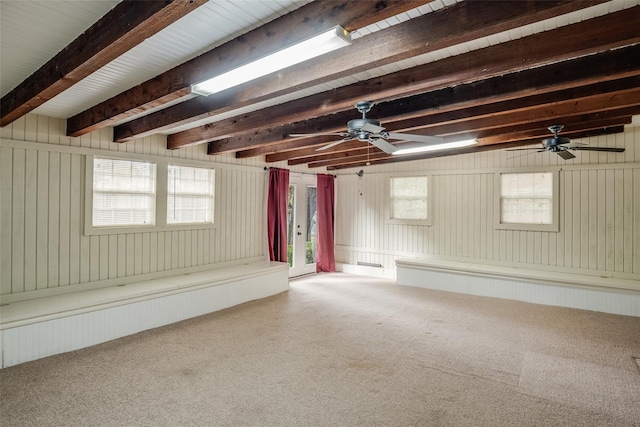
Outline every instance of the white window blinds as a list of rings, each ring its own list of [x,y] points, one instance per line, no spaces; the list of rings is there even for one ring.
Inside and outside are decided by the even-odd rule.
[[[428,220],[428,177],[423,176],[421,177],[397,177],[391,178],[391,218],[405,220]]]
[[[501,174],[501,223],[538,224],[551,224],[553,220],[553,173],[515,173]]]
[[[155,216],[155,187],[156,165],[148,162],[101,158],[95,157],[93,165],[93,200],[92,223],[94,227],[153,225]]]
[[[167,224],[206,223],[214,223],[214,170],[210,169],[173,165],[168,165],[167,197]]]

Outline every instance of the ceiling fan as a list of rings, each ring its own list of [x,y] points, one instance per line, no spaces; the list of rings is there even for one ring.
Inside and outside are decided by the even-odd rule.
[[[539,152],[549,151],[556,153],[565,160],[569,160],[575,158],[576,156],[567,150],[573,150],[611,152],[621,153],[625,151],[625,148],[602,147],[578,146],[566,146],[572,141],[567,137],[558,135],[564,127],[563,125],[552,125],[547,128],[554,136],[542,140],[542,148],[530,148],[510,149],[505,151],[537,150]]]
[[[366,118],[366,115],[374,104],[372,101],[362,101],[355,104],[356,109],[362,114],[362,118],[350,120],[347,124],[347,131],[326,133],[294,134],[290,134],[291,137],[320,136],[320,135],[341,136],[341,140],[327,144],[317,149],[317,151],[322,151],[342,143],[355,139],[372,144],[387,154],[393,154],[399,148],[387,141],[390,140],[411,141],[427,145],[443,144],[444,139],[440,137],[407,134],[387,132],[378,120]]]

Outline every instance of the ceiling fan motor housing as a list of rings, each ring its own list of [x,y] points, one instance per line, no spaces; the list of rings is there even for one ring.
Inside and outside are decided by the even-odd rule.
[[[570,142],[570,138],[561,136],[556,137],[548,138],[547,138],[542,141],[544,147],[551,148],[555,148],[560,145],[568,144]]]
[[[356,137],[360,140],[367,141],[369,133],[361,130],[364,125],[369,124],[376,126],[380,126],[380,121],[373,119],[368,119],[364,118],[362,119],[355,119],[351,120],[347,123],[347,127],[350,134]]]
[[[376,126],[380,126],[380,121],[373,119],[369,119],[366,118],[362,119],[353,119],[348,122],[347,125],[348,130],[352,130],[356,131],[361,129],[361,128],[367,124],[371,124]]]

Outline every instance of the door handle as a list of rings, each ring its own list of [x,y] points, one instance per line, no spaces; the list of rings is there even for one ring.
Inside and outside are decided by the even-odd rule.
[[[298,237],[299,236],[303,234],[301,232],[297,232]]]

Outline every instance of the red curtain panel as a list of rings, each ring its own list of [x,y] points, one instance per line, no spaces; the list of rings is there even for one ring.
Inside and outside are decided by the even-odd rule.
[[[334,175],[317,174],[317,217],[318,227],[317,231],[316,264],[316,272],[335,272],[334,237]]]
[[[267,224],[269,255],[271,261],[276,261],[287,262],[287,203],[289,183],[289,170],[276,168],[269,169],[269,184],[267,214]]]

